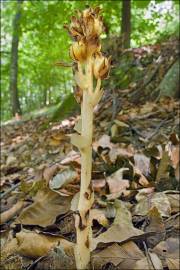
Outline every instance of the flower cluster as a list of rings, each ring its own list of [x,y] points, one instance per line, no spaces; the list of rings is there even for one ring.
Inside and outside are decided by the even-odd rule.
[[[70,55],[73,61],[81,63],[85,63],[90,57],[92,62],[93,73],[96,79],[104,79],[108,76],[111,63],[110,58],[107,58],[102,55],[101,51],[100,36],[103,30],[102,16],[100,16],[100,7],[95,8],[89,8],[81,12],[79,12],[77,17],[73,16],[71,19],[71,23],[69,27],[67,26],[69,33],[73,37],[74,41],[70,48]]]

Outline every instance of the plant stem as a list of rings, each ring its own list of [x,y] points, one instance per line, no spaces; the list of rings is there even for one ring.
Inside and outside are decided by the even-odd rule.
[[[89,247],[92,236],[91,222],[89,218],[90,210],[94,200],[94,197],[91,185],[92,156],[92,145],[93,123],[93,106],[91,103],[91,94],[93,90],[93,84],[92,67],[91,60],[89,60],[86,65],[86,73],[88,84],[88,89],[83,92],[83,99],[81,111],[82,119],[82,131],[81,135],[86,141],[86,146],[81,149],[81,180],[80,195],[78,207],[78,211],[79,215],[76,215],[75,220],[77,235],[77,243],[75,248],[75,252],[76,262],[77,269],[87,269],[90,258],[90,249]]]

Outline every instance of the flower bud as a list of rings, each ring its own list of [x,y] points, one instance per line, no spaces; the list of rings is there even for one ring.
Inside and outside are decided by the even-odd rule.
[[[96,79],[103,79],[107,78],[108,75],[110,70],[111,62],[111,57],[107,58],[102,55],[101,53],[97,53],[95,56],[93,66],[93,72]]]
[[[87,49],[85,43],[81,41],[76,41],[78,42],[75,42],[71,45],[70,50],[70,57],[75,61],[77,61],[82,62],[86,60],[87,56]]]

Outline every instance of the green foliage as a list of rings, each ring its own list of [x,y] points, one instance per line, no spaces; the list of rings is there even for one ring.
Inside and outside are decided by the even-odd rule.
[[[52,117],[51,121],[56,121],[66,119],[64,118],[68,117],[74,112],[79,110],[80,112],[80,107],[76,100],[75,99],[73,94],[71,93],[66,96],[66,97],[63,101],[58,107],[55,111]]]
[[[142,0],[144,1],[140,0],[139,1],[137,0],[135,2],[134,0],[134,5],[138,8],[146,8],[150,2],[150,0]]]
[[[53,65],[59,61],[64,61],[71,64],[68,49],[71,41],[66,30],[64,29],[63,25],[69,22],[74,10],[83,9],[86,5],[99,6],[103,9],[103,15],[107,31],[102,37],[106,40],[107,34],[110,36],[120,36],[121,14],[122,1],[101,1],[103,0],[65,1],[52,0],[48,1],[41,0],[37,1],[23,1],[22,7],[21,30],[19,34],[19,59],[18,82],[18,87],[21,106],[23,113],[27,113],[41,108],[45,106],[62,102],[62,98],[71,92],[73,84],[71,68],[60,68]],[[178,33],[179,26],[178,17],[178,4],[174,4],[174,8],[162,14],[155,8],[167,1],[161,1],[157,0],[154,8],[152,1],[140,1],[132,0],[132,6],[131,10],[132,16],[132,26],[131,43],[134,47],[161,41],[171,35]],[[2,9],[1,16],[2,27],[1,28],[1,61],[2,65],[1,70],[1,120],[8,120],[11,116],[11,109],[9,89],[9,75],[12,29],[12,23],[15,12],[16,1],[3,1],[1,4]],[[147,15],[148,11],[150,14],[149,18]],[[166,10],[166,7],[160,8]]]

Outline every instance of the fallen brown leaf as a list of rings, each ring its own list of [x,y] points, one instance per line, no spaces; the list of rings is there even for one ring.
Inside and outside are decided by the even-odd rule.
[[[137,261],[134,266],[133,270],[143,270],[141,269],[146,270],[163,270],[163,267],[161,261],[157,255],[155,253],[149,252],[149,258],[144,258],[140,260]]]
[[[149,196],[145,195],[143,196],[139,196],[140,200],[139,201],[135,206],[133,213],[135,215],[139,215],[143,216],[147,215],[150,208],[154,206],[157,207],[158,211],[160,212],[161,216],[165,217],[169,217],[171,212],[171,208],[170,203],[167,196],[162,192],[157,192],[159,193],[150,194]]]
[[[121,243],[129,240],[134,237],[140,236],[140,235],[144,234],[144,232],[138,229],[137,229],[133,226],[130,213],[123,203],[124,202],[118,201],[117,202],[117,207],[116,216],[114,221],[110,228],[105,232],[100,234],[98,237],[92,239],[92,243],[91,248],[92,251],[96,248],[98,244],[103,243],[113,243],[111,242]]]
[[[123,269],[131,270],[133,265],[136,261],[141,259],[145,257],[143,253],[137,246],[134,242],[130,241],[119,246],[117,243],[116,243],[110,246],[99,252],[94,253],[94,255],[92,255],[92,264],[95,269],[102,269],[102,266],[109,262],[116,266],[118,265],[118,268]]]
[[[134,157],[135,167],[136,167],[140,170],[143,175],[147,176],[150,172],[150,158],[149,158],[142,154],[135,154]]]
[[[27,203],[21,200],[19,201],[8,210],[0,214],[0,224],[2,224],[8,221],[12,218],[23,209],[26,204]]]
[[[172,214],[175,213],[179,212],[180,208],[180,193],[177,191],[166,191],[164,192],[168,198],[169,201],[171,206],[171,212]]]
[[[30,231],[24,230],[16,234],[17,243],[18,245],[17,249],[17,253],[23,256],[31,257],[32,258],[36,258],[42,256],[47,255],[47,253],[59,243],[64,247],[65,245],[65,249],[72,249],[74,244],[63,239],[59,237],[43,235]]]
[[[15,222],[18,223],[32,225],[38,225],[44,227],[45,227],[54,223],[56,218],[58,215],[66,213],[70,208],[70,204],[72,197],[68,196],[69,197],[63,197],[47,188],[43,190],[38,191],[38,192],[34,198],[34,203],[25,209],[18,218]]]
[[[129,189],[130,183],[129,185],[129,180],[127,180],[123,179],[123,173],[124,171],[128,171],[130,169],[126,168],[122,168],[120,169],[108,177],[107,178],[107,182],[109,186],[110,193],[115,193],[120,192],[127,189],[128,187]]]
[[[161,215],[158,210],[156,206],[153,206],[149,211],[147,217],[148,215],[148,223],[146,227],[145,228],[145,232],[157,231],[156,232],[158,233],[154,236],[149,236],[147,240],[148,247],[153,247],[161,241],[164,240],[165,236],[166,233],[164,224]]]
[[[180,261],[179,256],[180,252],[179,247],[180,247],[179,243],[179,239],[177,238],[169,238],[165,241],[160,242],[157,246],[153,248],[153,252],[157,253],[160,256],[164,258],[165,258],[167,265],[170,270],[179,270],[180,268]]]

